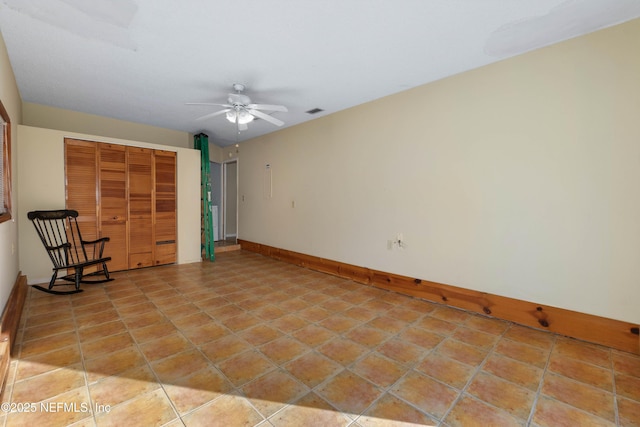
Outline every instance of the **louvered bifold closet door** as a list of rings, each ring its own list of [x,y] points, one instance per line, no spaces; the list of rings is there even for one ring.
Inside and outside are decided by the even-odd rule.
[[[129,266],[130,269],[152,266],[154,258],[153,212],[154,208],[153,185],[154,176],[153,171],[153,150],[142,148],[128,147],[128,160],[127,164],[129,185]]]
[[[96,188],[97,184],[97,145],[92,142],[71,139],[65,138],[65,145],[66,208],[78,211],[79,215],[77,219],[84,240],[94,240],[98,238],[98,204]]]
[[[110,241],[105,245],[105,256],[110,256],[112,259],[108,266],[111,271],[128,270],[127,226],[128,206],[126,158],[126,147],[122,145],[98,143],[99,151],[99,224],[101,237],[109,237]]]
[[[174,152],[156,150],[154,153],[155,173],[155,265],[174,263],[176,261],[176,158],[176,153]]]

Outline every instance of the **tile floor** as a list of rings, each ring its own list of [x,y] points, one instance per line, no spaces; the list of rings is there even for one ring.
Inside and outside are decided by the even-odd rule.
[[[3,399],[0,423],[9,426],[182,426],[215,425],[304,426],[371,426],[404,425],[478,426],[511,425],[533,426],[640,425],[640,357],[435,304],[289,265],[240,250],[217,255],[217,261],[115,273],[116,281],[87,288],[81,295],[55,296],[30,289]]]

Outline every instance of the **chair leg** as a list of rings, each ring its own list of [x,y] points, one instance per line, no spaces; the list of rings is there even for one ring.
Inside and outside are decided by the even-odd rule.
[[[54,270],[54,272],[50,281],[49,287],[47,288],[52,289],[54,285],[54,284],[57,279],[58,270]]]
[[[104,274],[106,279],[108,280],[110,277],[109,278],[109,273],[107,267],[106,262],[103,262],[102,265]]]
[[[76,290],[79,290],[82,277],[83,277],[83,267],[76,267],[75,270],[75,286]]]

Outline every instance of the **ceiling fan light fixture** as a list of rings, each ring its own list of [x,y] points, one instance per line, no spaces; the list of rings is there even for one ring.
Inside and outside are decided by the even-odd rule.
[[[233,110],[226,113],[226,117],[228,121],[235,124],[236,122],[236,115],[237,117],[237,124],[246,124],[254,120],[254,116],[244,110],[238,111]]]

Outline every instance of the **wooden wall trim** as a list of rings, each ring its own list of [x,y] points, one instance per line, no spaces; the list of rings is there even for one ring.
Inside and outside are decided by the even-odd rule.
[[[19,272],[3,312],[0,324],[0,392],[4,391],[4,387],[9,369],[11,352],[12,352],[20,322],[21,317],[28,289],[26,276],[20,274]]]
[[[509,321],[538,329],[544,330],[640,355],[640,337],[638,333],[639,325],[616,320],[492,294],[380,271],[304,254],[244,240],[239,240],[242,249],[260,254],[309,269],[349,279],[359,283],[397,292],[407,295]]]

